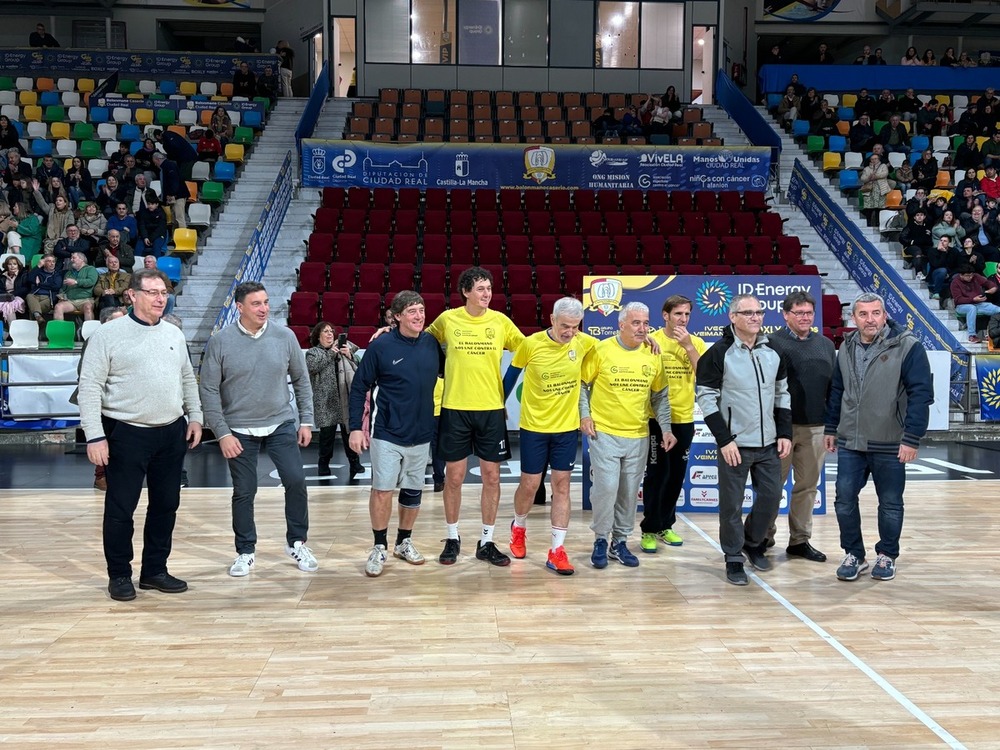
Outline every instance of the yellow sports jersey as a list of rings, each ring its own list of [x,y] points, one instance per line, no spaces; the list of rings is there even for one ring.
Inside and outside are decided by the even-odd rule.
[[[462,307],[445,311],[427,328],[427,332],[436,338],[446,351],[443,408],[470,411],[486,411],[504,408],[503,390],[500,367],[503,350],[515,351],[524,339],[523,335],[506,315],[490,309],[480,316],[472,317]]]
[[[581,366],[585,357],[598,342],[588,334],[578,333],[568,344],[561,344],[553,340],[546,330],[526,337],[515,353],[511,365],[524,370],[521,403],[520,428],[535,432],[552,434],[579,429],[579,399]]]
[[[616,336],[599,342],[584,362],[581,373],[583,382],[592,384],[590,400],[591,415],[598,431],[617,436],[631,438],[647,436],[651,391],[659,391],[668,386],[661,359],[643,345],[632,351],[621,345]]]
[[[672,421],[676,423],[691,423],[694,419],[695,387],[695,371],[685,350],[677,341],[667,336],[665,327],[652,333],[651,337],[659,344],[661,351],[661,359],[669,389],[669,399],[672,415]],[[702,355],[708,348],[704,340],[697,336],[690,335],[691,342],[698,354]],[[654,416],[650,410],[650,419]]]

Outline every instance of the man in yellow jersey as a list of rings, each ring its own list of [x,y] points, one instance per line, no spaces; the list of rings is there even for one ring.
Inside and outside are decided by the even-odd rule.
[[[663,434],[662,447],[668,452],[677,442],[671,431],[671,415],[666,378],[660,356],[643,347],[649,328],[649,311],[647,306],[637,301],[625,305],[619,313],[619,332],[615,337],[599,342],[584,361],[581,372],[583,386],[580,392],[580,428],[590,439],[590,455],[593,484],[591,491],[593,514],[591,527],[596,536],[591,561],[594,568],[606,568],[609,556],[627,567],[637,567],[640,563],[627,547],[627,540],[634,527],[638,489],[642,477],[648,433],[647,414],[651,407]]]
[[[457,284],[466,301],[465,306],[443,312],[427,330],[440,344],[446,353],[444,390],[438,438],[439,455],[446,461],[444,500],[447,536],[439,561],[443,565],[454,564],[460,551],[458,524],[468,456],[474,453],[479,459],[482,484],[481,500],[482,534],[477,546],[476,557],[498,566],[509,566],[510,558],[494,546],[493,535],[500,494],[500,462],[510,458],[500,368],[503,350],[515,351],[525,338],[506,315],[489,309],[492,292],[492,274],[479,266],[463,270]]]
[[[661,448],[662,435],[657,421],[650,417],[646,472],[643,487],[644,516],[640,526],[642,533],[640,547],[645,553],[656,553],[658,539],[671,546],[680,546],[684,541],[672,528],[676,520],[676,507],[687,467],[689,450],[694,434],[695,372],[699,358],[707,349],[705,342],[687,331],[692,309],[692,300],[680,295],[673,295],[665,301],[662,310],[665,326],[650,336],[660,345],[661,359],[668,384],[672,423],[671,431],[678,441],[668,453]]]
[[[517,350],[504,378],[505,398],[514,387],[520,372],[524,372],[520,419],[520,442],[521,476],[514,498],[515,515],[512,523],[510,549],[514,558],[523,559],[526,555],[526,521],[547,464],[551,469],[552,503],[550,512],[551,528],[551,544],[546,567],[561,575],[572,575],[574,570],[565,553],[564,543],[570,515],[570,477],[575,461],[579,440],[579,399],[581,366],[584,359],[597,342],[594,338],[578,332],[584,313],[582,304],[576,298],[564,297],[554,303],[550,328],[527,337]]]

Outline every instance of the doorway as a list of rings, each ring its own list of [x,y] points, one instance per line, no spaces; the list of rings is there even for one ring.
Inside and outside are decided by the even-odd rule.
[[[712,104],[714,99],[714,78],[716,67],[715,39],[716,27],[712,26],[694,26],[693,31],[691,91],[693,104]]]
[[[332,62],[331,75],[334,90],[333,95],[337,97],[353,97],[357,96],[356,55],[356,19],[352,17],[334,17],[332,21],[331,37],[333,48],[331,58]]]

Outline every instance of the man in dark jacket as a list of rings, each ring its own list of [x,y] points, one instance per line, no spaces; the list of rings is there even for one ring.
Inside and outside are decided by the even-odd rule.
[[[838,354],[825,421],[825,445],[828,452],[838,452],[835,508],[840,529],[841,545],[847,554],[837,571],[838,580],[852,581],[869,568],[861,530],[859,494],[871,475],[878,498],[878,526],[880,539],[875,548],[877,558],[871,575],[874,580],[891,580],[895,574],[904,511],[905,465],[917,457],[919,444],[927,430],[930,406],[933,402],[932,377],[926,352],[913,334],[887,317],[883,299],[875,293],[862,293],[853,302],[852,315],[858,331],[847,336]]]
[[[184,137],[172,131],[157,130],[153,137],[162,144],[167,157],[175,162],[178,166],[184,179],[189,179],[193,165],[198,159],[197,151],[191,143]]]
[[[43,256],[38,266],[30,270],[28,274],[28,291],[26,302],[29,312],[34,320],[41,322],[45,313],[52,312],[63,283],[62,270],[57,268],[56,257],[50,253]]]
[[[887,152],[893,152],[908,153],[910,149],[910,145],[909,136],[901,122],[899,114],[893,114],[890,118],[888,123],[882,127],[879,133],[879,140],[883,145]]]
[[[248,62],[240,62],[239,69],[234,73],[232,82],[234,96],[244,96],[251,99],[256,96],[256,76],[250,69]]]
[[[136,217],[138,228],[138,235],[137,248],[145,255],[153,255],[158,258],[165,254],[167,247],[167,223],[165,213],[159,204],[159,200],[154,192],[148,191],[146,199],[146,205],[140,209]]]
[[[781,498],[781,460],[790,453],[792,432],[791,405],[784,362],[761,332],[764,311],[759,300],[751,295],[738,295],[731,302],[729,316],[732,325],[725,329],[723,336],[699,359],[696,376],[696,400],[718,445],[720,543],[725,555],[727,580],[734,585],[748,585],[744,566],[744,551],[752,567],[759,571],[769,570],[772,564],[765,556],[769,527],[777,514]],[[741,515],[748,472],[757,498],[744,524]]]
[[[186,199],[188,195],[187,187],[181,176],[177,163],[158,152],[153,156],[153,161],[160,171],[161,191],[164,205],[170,206],[174,221],[179,228],[186,228]]]

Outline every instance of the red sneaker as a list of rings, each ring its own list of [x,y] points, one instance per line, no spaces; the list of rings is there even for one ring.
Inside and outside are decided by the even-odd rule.
[[[526,528],[514,526],[512,522],[509,548],[514,558],[523,559],[526,557]]]
[[[571,575],[576,571],[568,560],[564,547],[561,546],[555,550],[549,550],[546,567],[560,575]]]

